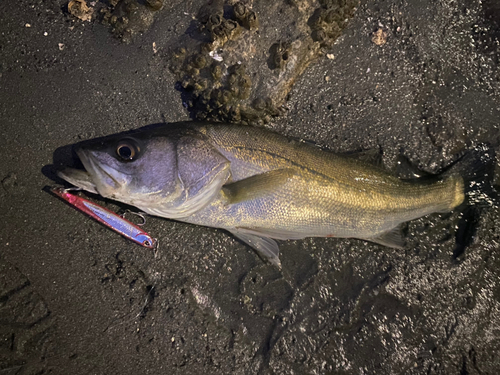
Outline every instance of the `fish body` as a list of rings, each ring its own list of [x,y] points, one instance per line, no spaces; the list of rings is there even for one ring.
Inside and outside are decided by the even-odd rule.
[[[273,239],[299,239],[307,237],[343,237],[363,239],[394,247],[403,246],[398,228],[401,223],[435,212],[444,212],[452,210],[464,201],[464,179],[456,174],[430,180],[401,180],[380,168],[353,158],[331,153],[311,144],[290,139],[267,130],[246,126],[214,124],[181,123],[175,125],[143,130],[82,143],[76,150],[87,172],[70,170],[62,171],[60,176],[75,185],[109,198],[132,205],[149,214],[200,225],[226,229],[275,263],[279,262],[277,245]]]
[[[228,229],[243,228],[269,234],[269,238],[296,239],[315,236],[348,237],[372,239],[391,230],[401,223],[438,211],[450,211],[464,200],[463,181],[459,175],[431,182],[403,181],[381,169],[352,158],[333,154],[309,144],[288,139],[282,136],[260,129],[229,126],[206,127],[205,133],[212,145],[230,162],[232,181],[223,187],[216,199],[203,209],[186,218],[188,222]]]

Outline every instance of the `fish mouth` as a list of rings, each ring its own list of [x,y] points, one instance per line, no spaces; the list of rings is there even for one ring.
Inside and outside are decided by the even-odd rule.
[[[68,167],[64,169],[56,172],[59,177],[71,184],[77,187],[92,193],[98,194],[96,186],[93,181],[91,175],[87,171]]]
[[[114,189],[118,189],[121,185],[113,175],[114,169],[105,165],[98,163],[92,153],[81,149],[77,149],[76,152],[85,169],[66,168],[57,172],[58,176],[69,183],[77,187],[92,193],[99,194],[104,196],[104,190]]]

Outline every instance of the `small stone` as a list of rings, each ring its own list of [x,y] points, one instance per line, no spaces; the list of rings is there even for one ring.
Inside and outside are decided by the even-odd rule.
[[[381,28],[378,29],[378,30],[372,33],[372,39],[371,39],[373,43],[379,46],[384,46],[382,45],[386,44],[388,35],[386,31],[385,31]]]
[[[161,0],[146,0],[146,3],[149,8],[153,11],[157,11],[161,9],[163,5],[163,1]]]
[[[68,9],[69,13],[83,21],[91,21],[93,12],[95,10],[92,8],[87,6],[87,4],[85,0],[71,0],[68,4]]]

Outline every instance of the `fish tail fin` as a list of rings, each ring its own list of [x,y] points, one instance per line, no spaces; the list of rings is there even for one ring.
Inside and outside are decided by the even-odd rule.
[[[477,226],[479,225],[482,209],[493,207],[498,207],[500,202],[498,193],[493,185],[495,162],[495,153],[493,148],[487,144],[479,144],[471,150],[464,153],[444,174],[452,176],[462,176],[464,189],[463,187],[464,204],[460,207],[461,211],[460,219],[458,223],[455,235],[456,243],[453,253],[453,259],[458,260],[462,257],[468,247],[473,243],[476,238]]]
[[[499,196],[493,185],[494,170],[495,162],[495,153],[493,148],[487,144],[479,144],[471,150],[466,152],[453,164],[449,168],[444,174],[444,176],[454,182],[455,196],[454,207],[459,206],[463,201],[468,205],[472,205],[478,207],[489,207],[497,205],[499,201]]]

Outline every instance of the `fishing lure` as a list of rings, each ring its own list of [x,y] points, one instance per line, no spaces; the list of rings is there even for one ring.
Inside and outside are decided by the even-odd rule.
[[[144,247],[154,249],[158,240],[153,238],[141,228],[113,212],[90,201],[79,196],[69,193],[68,190],[60,187],[53,187],[51,192],[63,199],[73,206],[114,231]]]

